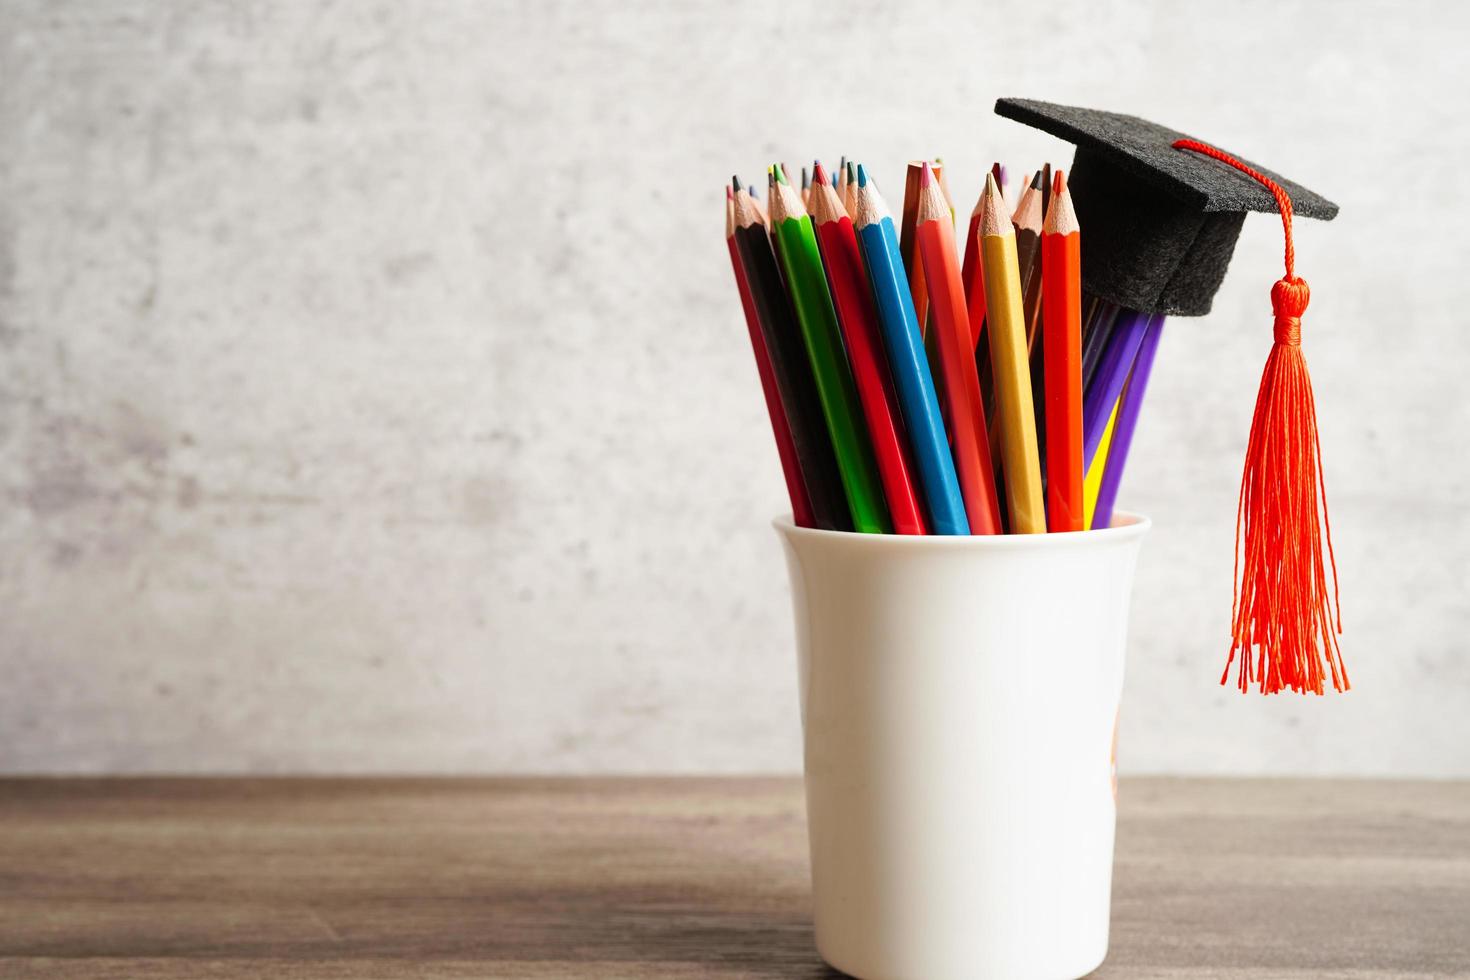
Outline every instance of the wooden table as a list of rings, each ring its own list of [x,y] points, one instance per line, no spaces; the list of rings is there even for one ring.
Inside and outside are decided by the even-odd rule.
[[[0,977],[336,978],[623,977],[836,977],[818,961],[812,942],[802,798],[796,779],[89,779],[0,781]],[[1122,786],[1111,956],[1099,977],[1470,977],[1470,783],[1132,779]]]

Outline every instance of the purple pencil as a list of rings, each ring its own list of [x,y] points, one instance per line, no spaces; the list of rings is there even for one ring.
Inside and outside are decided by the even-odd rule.
[[[1118,492],[1163,328],[1164,316],[1156,313],[1151,319],[1137,353],[1123,393],[1095,505],[1092,527],[1105,528],[1110,525]]]
[[[1083,409],[1083,459],[1084,471],[1091,465],[1112,411],[1126,381],[1151,318],[1150,314],[1124,309],[1119,315],[1094,375],[1086,387]]]

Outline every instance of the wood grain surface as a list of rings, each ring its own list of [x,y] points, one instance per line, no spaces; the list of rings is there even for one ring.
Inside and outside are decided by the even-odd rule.
[[[816,957],[811,935],[803,806],[799,781],[790,779],[599,779],[29,779],[0,781],[0,977],[162,978],[835,977]],[[1099,978],[1470,977],[1470,783],[1131,779],[1122,786],[1111,952]]]

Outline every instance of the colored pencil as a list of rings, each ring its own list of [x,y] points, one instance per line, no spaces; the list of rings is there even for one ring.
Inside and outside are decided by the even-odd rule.
[[[928,328],[928,294],[925,286],[923,264],[915,256],[915,233],[917,206],[920,194],[920,181],[925,161],[909,161],[906,173],[902,220],[900,227],[900,243],[904,262],[909,274],[909,285],[920,327],[933,356],[932,345],[927,342]],[[944,381],[941,375],[939,392],[942,402],[944,397]]]
[[[791,302],[784,285],[770,237],[757,212],[752,197],[736,178],[734,184],[735,241],[769,357],[781,404],[784,409],[803,482],[810,504],[815,527],[833,530],[852,530],[853,525],[844,497],[836,456],[827,429]]]
[[[1023,193],[1013,218],[1015,229],[1018,272],[1023,299],[1023,312],[1028,353],[1034,345],[1040,304],[1040,242],[1044,217],[1042,206],[1042,172],[1038,171]]]
[[[882,347],[871,290],[864,271],[855,229],[819,163],[812,172],[811,211],[820,251],[872,445],[894,529],[899,534],[923,535],[927,532],[902,425],[902,417]]]
[[[781,400],[770,357],[735,239],[735,214],[733,189],[726,187],[726,240],[771,425],[793,513],[793,522],[806,528],[816,526],[810,499],[803,481],[790,427]]]
[[[1091,466],[1109,416],[1120,395],[1147,327],[1150,315],[1131,310],[1124,310],[1120,313],[1092,380],[1085,389],[1083,411],[1084,442],[1083,453],[1084,466]]]
[[[938,181],[928,164],[922,166],[916,205],[916,243],[934,318],[933,330],[948,393],[952,446],[972,534],[998,534],[999,522],[989,441],[973,364],[974,345],[969,338],[969,321],[955,248],[951,212]]]
[[[1104,527],[1110,526],[1118,493],[1163,329],[1164,319],[1163,315],[1154,315],[1150,320],[1147,330],[1136,355],[1133,366],[1121,397],[1095,507],[1093,526]]]
[[[1044,214],[1042,210],[1042,195],[1043,171],[1037,170],[1023,192],[1012,220],[1016,229],[1018,270],[1022,292],[1022,303],[1028,364],[1031,371],[1034,421],[1040,452],[1045,438],[1044,415],[1044,378],[1039,363],[1032,358],[1037,346],[1038,325],[1041,294],[1040,243]]]
[[[802,204],[798,191],[789,184],[783,168],[777,167],[770,212],[772,232],[779,243],[778,251],[816,382],[817,391],[836,453],[843,486],[856,530],[869,533],[885,533],[891,528],[876,467],[863,425],[855,387],[844,356],[841,337],[811,221]]]
[[[854,222],[876,307],[883,340],[933,531],[937,534],[966,535],[970,533],[964,502],[936,394],[930,366],[911,297],[894,222],[874,184],[860,164],[850,181],[856,215]]]
[[[1058,189],[1044,223],[1041,244],[1043,333],[1042,338],[1046,437],[1045,441],[1047,504],[1047,524],[1050,532],[1085,530],[1083,523],[1081,297],[1080,229],[1062,171],[1058,171]]]
[[[1028,360],[1014,228],[1004,212],[1004,202],[992,175],[987,175],[987,204],[981,227],[982,262],[987,302],[987,328],[993,368],[1010,530],[1016,533],[1041,533],[1046,527]]]
[[[1106,300],[1096,299],[1093,304],[1093,311],[1084,325],[1083,354],[1083,385],[1085,391],[1090,384],[1121,312],[1117,304]]]
[[[986,198],[982,190],[970,215],[964,245],[961,269],[962,283],[965,291],[971,336],[978,351],[983,340],[983,333],[985,309],[983,276],[981,270],[979,235],[982,215]]]
[[[1001,436],[995,408],[993,369],[989,343],[986,333],[986,298],[980,240],[981,229],[988,206],[989,197],[983,188],[972,212],[966,246],[962,277],[969,271],[970,278],[966,281],[966,297],[968,317],[974,345],[973,358],[982,415],[989,420],[988,437],[991,453],[992,479],[996,489],[1001,532],[1008,530],[1008,510],[1001,455]],[[1009,214],[1002,196],[1002,211]],[[992,169],[992,175],[1000,169],[997,163]]]
[[[1097,527],[1094,521],[1097,501],[1099,494],[1109,452],[1119,406],[1115,403],[1108,415],[1094,460],[1087,468],[1084,484],[1084,522],[1087,529]]]

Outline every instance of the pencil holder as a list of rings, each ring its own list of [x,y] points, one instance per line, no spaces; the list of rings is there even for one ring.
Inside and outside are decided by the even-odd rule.
[[[1075,533],[960,537],[855,534],[806,529],[778,519],[790,569],[797,635],[816,942],[826,963],[864,980],[1079,978],[1099,966],[1107,952],[1116,803],[1115,743],[1130,595],[1138,548],[1150,524],[1146,518],[1119,513],[1109,529]]]

